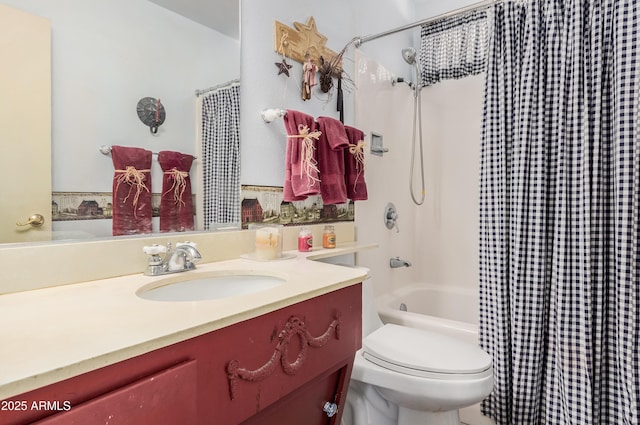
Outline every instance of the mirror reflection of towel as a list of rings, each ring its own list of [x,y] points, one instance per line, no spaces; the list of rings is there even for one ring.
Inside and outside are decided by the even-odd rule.
[[[160,207],[160,232],[177,232],[190,231],[194,230],[194,213],[191,182],[189,172],[193,162],[193,157],[192,155],[171,151],[160,151],[158,155],[158,161],[163,171],[162,193]]]
[[[113,211],[112,230],[114,236],[151,233],[152,229],[151,175],[150,171],[153,152],[140,148],[117,146],[112,146],[111,153],[113,163],[115,168],[113,181],[112,204]]]

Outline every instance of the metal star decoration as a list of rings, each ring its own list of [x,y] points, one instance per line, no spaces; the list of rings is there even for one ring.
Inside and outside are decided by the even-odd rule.
[[[276,67],[278,67],[279,70],[278,75],[284,74],[288,77],[290,77],[289,69],[292,68],[292,65],[287,64],[286,59],[282,58],[284,59],[280,62],[275,63]]]

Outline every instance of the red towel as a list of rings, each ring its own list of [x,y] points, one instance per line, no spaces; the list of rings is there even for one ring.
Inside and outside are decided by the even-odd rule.
[[[306,199],[309,195],[320,194],[320,188],[318,175],[316,150],[317,146],[316,124],[313,117],[298,111],[288,110],[284,117],[285,127],[288,136],[286,148],[284,190],[283,188],[284,201],[294,201]]]
[[[150,173],[152,153],[146,149],[117,146],[112,146],[111,153],[115,170],[114,174],[112,199],[113,209],[113,222],[112,227],[114,236],[147,233],[152,233],[151,177]]]
[[[318,123],[319,129],[322,133],[318,145],[318,165],[321,181],[320,185],[323,204],[338,204],[347,202],[347,195],[345,181],[344,149],[348,147],[349,141],[344,126],[340,121],[330,117],[318,117]]]
[[[354,127],[346,126],[345,127],[349,141],[349,148],[344,150],[346,183],[347,194],[348,198],[355,201],[368,199],[368,195],[364,172],[365,171],[364,156],[364,133],[360,130]]]
[[[172,151],[161,151],[158,155],[158,161],[163,171],[163,178],[162,193],[160,207],[160,232],[177,232],[190,231],[194,230],[194,214],[191,185],[189,172],[191,168],[194,156]]]

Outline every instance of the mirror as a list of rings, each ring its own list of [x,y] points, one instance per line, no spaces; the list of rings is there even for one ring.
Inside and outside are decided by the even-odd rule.
[[[47,19],[51,27],[51,192],[69,194],[75,203],[86,193],[98,203],[111,196],[114,167],[111,158],[99,152],[101,146],[119,145],[143,148],[156,153],[166,149],[195,155],[196,123],[196,91],[237,79],[240,74],[240,45],[238,31],[239,1],[235,0],[208,2],[200,0],[117,0],[106,2],[75,0],[43,2],[39,0],[2,0],[7,6]],[[71,239],[111,235],[111,219],[54,221],[53,239]],[[166,121],[154,135],[138,118],[136,108],[138,101],[146,97],[161,99],[166,111]],[[16,147],[4,141],[0,144],[0,156],[6,158]],[[224,24],[224,28],[212,28],[203,24],[214,26],[206,17],[211,16]],[[154,156],[151,174],[162,175],[162,170]],[[154,177],[152,192],[160,193],[161,179]],[[197,160],[190,171],[192,180],[199,173]],[[14,201],[2,198],[2,206],[13,207]],[[26,101],[35,105],[41,99],[36,95]],[[37,211],[24,212],[25,220]],[[4,99],[5,105],[11,105],[12,99]],[[31,120],[36,121],[41,117],[33,116]],[[0,240],[4,243],[17,241]]]

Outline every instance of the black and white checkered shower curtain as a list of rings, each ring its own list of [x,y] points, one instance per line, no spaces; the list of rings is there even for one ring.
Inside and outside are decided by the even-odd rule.
[[[457,79],[478,74],[485,71],[489,36],[488,17],[487,10],[477,10],[421,26],[421,41],[419,59],[422,77],[422,86],[429,86],[446,79]]]
[[[495,7],[493,31],[488,62],[481,159],[480,232],[480,345],[493,356],[496,380],[494,391],[483,404],[483,411],[500,425],[615,425],[639,423],[640,391],[640,2],[634,0],[532,0],[528,2],[509,1]]]
[[[228,85],[202,95],[202,135],[203,197],[204,230],[208,230],[217,224],[240,224],[240,90],[240,83],[233,82]]]

